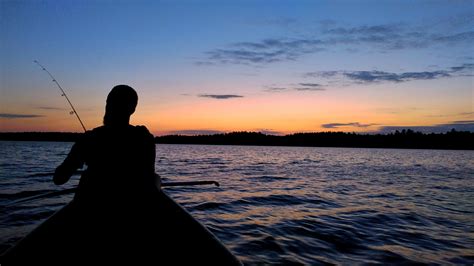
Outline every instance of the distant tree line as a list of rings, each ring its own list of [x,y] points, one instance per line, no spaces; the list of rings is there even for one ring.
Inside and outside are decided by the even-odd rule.
[[[337,132],[298,133],[281,136],[269,135],[256,132],[235,132],[222,134],[189,136],[183,135],[168,135],[155,137],[155,142],[162,144],[197,144],[220,145],[249,145],[272,146],[299,146],[322,147],[352,147],[375,148],[403,148],[426,149],[455,149],[474,150],[474,132],[452,130],[445,133],[422,133],[408,129],[387,134],[368,134]],[[23,141],[53,141],[72,142],[77,140],[83,133],[43,132],[21,132],[19,133],[0,133],[0,140]]]
[[[83,133],[60,132],[7,132],[0,132],[0,140],[19,141],[43,141],[66,142],[75,142]]]
[[[426,134],[408,129],[387,134],[367,134],[336,132],[298,133],[283,136],[267,135],[256,132],[235,132],[222,134],[190,136],[178,135],[171,135],[155,137],[155,142],[165,144],[201,144],[224,145],[251,145],[274,146],[299,146],[322,147],[353,147],[376,148],[403,148],[426,149],[474,149],[474,132],[452,130],[446,133],[432,133]]]

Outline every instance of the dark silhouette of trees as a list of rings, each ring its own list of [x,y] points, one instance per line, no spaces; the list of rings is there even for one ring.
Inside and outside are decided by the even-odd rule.
[[[198,144],[221,145],[249,145],[272,146],[300,146],[323,147],[352,147],[375,148],[402,148],[425,149],[457,149],[474,150],[474,132],[452,130],[445,133],[426,133],[416,132],[410,129],[406,129],[387,134],[368,134],[336,132],[298,133],[281,136],[269,135],[256,132],[235,132],[222,134],[189,136],[181,135],[168,135],[155,137],[155,142],[163,144]],[[23,133],[0,133],[0,140],[10,140],[21,141],[25,140],[38,141],[75,141],[79,137],[81,133],[37,132],[25,132]]]
[[[19,141],[44,141],[65,142],[75,142],[83,133],[58,132],[0,132],[0,140]]]
[[[426,149],[474,149],[474,132],[465,132],[453,130],[446,133],[432,133],[426,134],[408,129],[393,133],[385,134],[362,134],[338,132],[298,133],[283,136],[267,135],[255,132],[235,132],[222,134],[190,136],[178,135],[171,135],[155,137],[155,142],[165,144],[201,144],[224,145],[251,145],[274,146],[299,146],[322,147],[353,147],[376,148],[403,148]]]

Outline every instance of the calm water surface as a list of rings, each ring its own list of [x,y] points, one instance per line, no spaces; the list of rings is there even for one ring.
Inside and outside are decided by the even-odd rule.
[[[156,171],[167,181],[214,180],[221,182],[221,188],[208,187],[170,188],[165,190],[209,228],[246,264],[324,264],[419,263],[472,265],[474,261],[474,151],[405,150],[387,149],[268,147],[185,145],[157,145]],[[0,221],[0,249],[3,250],[25,235],[54,212],[71,200],[72,195],[36,201],[16,206],[5,205],[20,198],[56,190],[49,177],[30,176],[37,173],[51,172],[64,158],[73,143],[27,142],[0,142],[0,202],[2,210]],[[64,188],[76,186],[79,176],[75,176]]]

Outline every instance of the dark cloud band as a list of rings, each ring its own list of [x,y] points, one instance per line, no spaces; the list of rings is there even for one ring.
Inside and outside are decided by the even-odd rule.
[[[219,99],[227,99],[236,98],[240,98],[245,97],[241,95],[227,94],[201,94],[197,96],[200,97],[208,98]]]
[[[365,128],[376,125],[378,124],[364,124],[357,122],[351,122],[349,123],[334,123],[322,124],[321,126],[324,128],[330,128],[349,127],[354,127]]]
[[[0,113],[0,118],[14,119],[31,118],[35,118],[44,117],[43,115],[25,114],[20,114],[4,113]]]
[[[399,73],[380,71],[375,70],[369,71],[324,71],[308,72],[303,74],[303,77],[313,77],[329,79],[334,81],[338,81],[342,79],[347,79],[355,83],[369,83],[392,82],[398,83],[416,80],[429,80],[457,76],[472,76],[472,72],[474,68],[474,64],[467,63],[462,65],[448,68],[444,70],[415,72],[405,72]]]

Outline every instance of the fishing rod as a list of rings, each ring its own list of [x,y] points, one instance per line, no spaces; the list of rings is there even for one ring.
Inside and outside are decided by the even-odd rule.
[[[36,60],[33,61],[33,62],[40,66],[50,77],[55,84],[57,85],[61,92],[62,93],[61,96],[65,97],[71,108],[70,115],[75,114],[80,123],[82,127],[85,132],[87,131],[82,121],[74,107],[72,103],[68,97],[66,93],[59,83],[49,71],[41,64]]]

